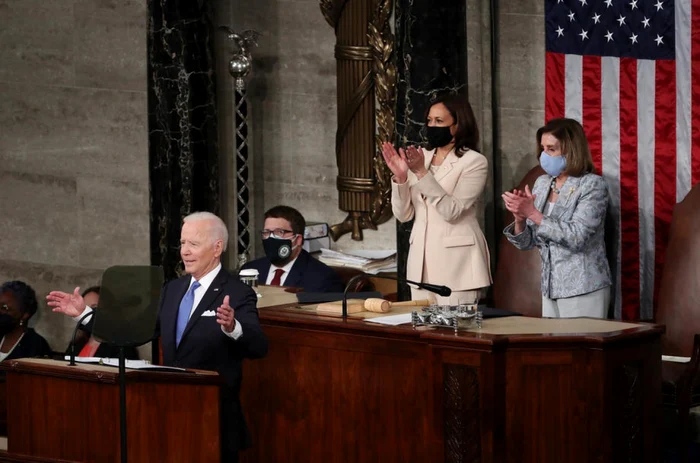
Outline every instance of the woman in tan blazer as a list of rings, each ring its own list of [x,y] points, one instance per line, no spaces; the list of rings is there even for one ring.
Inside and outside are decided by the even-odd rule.
[[[411,280],[449,286],[453,291],[449,299],[412,287],[412,299],[431,299],[440,304],[455,304],[476,301],[482,288],[491,285],[490,258],[487,243],[477,220],[476,204],[485,186],[488,173],[487,158],[474,150],[478,141],[478,131],[472,109],[468,101],[460,96],[448,96],[434,101],[427,114],[427,137],[431,150],[409,147],[398,151],[389,143],[383,144],[383,156],[392,173],[392,210],[398,221],[403,222],[415,219],[410,238],[410,247],[407,266],[407,278]]]

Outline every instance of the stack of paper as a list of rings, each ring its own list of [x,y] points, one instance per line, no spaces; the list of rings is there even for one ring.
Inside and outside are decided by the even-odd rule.
[[[392,250],[358,250],[347,253],[329,249],[321,249],[321,255],[318,260],[331,266],[348,267],[355,268],[367,273],[374,274],[381,272],[389,272],[397,270],[396,263],[396,252]]]
[[[158,369],[169,370],[186,371],[186,369],[177,367],[171,367],[151,364],[148,360],[137,360],[125,359],[125,368],[132,369],[146,369],[153,370]],[[115,366],[119,366],[119,358],[110,358],[106,357],[102,358],[98,357],[75,357],[75,362],[80,363],[94,363],[102,365]],[[64,360],[70,360],[70,355],[65,355]]]

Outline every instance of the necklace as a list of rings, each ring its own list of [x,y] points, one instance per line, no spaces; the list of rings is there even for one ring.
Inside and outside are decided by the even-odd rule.
[[[440,162],[444,161],[449,153],[449,152],[443,155],[438,156],[437,151],[437,149],[433,154],[433,159],[438,162]]]
[[[550,186],[551,190],[558,195],[558,193],[559,195],[561,190],[560,188],[556,188],[556,178],[553,178]]]

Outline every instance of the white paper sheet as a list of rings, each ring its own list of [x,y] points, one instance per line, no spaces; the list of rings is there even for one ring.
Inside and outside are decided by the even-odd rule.
[[[135,360],[125,359],[125,367],[129,369],[151,369],[155,370],[158,369],[169,370],[186,371],[186,369],[159,365],[154,365],[145,360]],[[91,363],[112,366],[119,367],[119,359],[117,358],[80,357],[75,357],[75,361],[78,363]],[[66,355],[64,360],[70,360],[70,356]]]
[[[402,314],[371,318],[364,321],[394,326],[395,326],[407,323],[411,323],[411,313],[405,313],[407,314]]]
[[[674,356],[662,355],[662,361],[676,362],[679,363],[686,363],[690,362],[690,357],[684,357]]]

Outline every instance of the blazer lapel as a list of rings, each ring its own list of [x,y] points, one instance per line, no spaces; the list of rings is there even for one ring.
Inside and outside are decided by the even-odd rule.
[[[182,346],[182,342],[194,325],[198,321],[202,314],[212,306],[223,293],[223,287],[227,279],[226,273],[222,268],[216,277],[190,317],[182,336],[181,344]]]
[[[551,183],[551,177],[549,177],[547,182],[544,185],[541,190],[531,192],[536,195],[535,202],[535,207],[539,212],[544,212],[544,207],[546,203],[547,199],[549,195],[549,191]]]
[[[431,150],[426,150],[421,148],[424,155],[424,165],[427,170],[428,170],[431,164],[433,158],[436,151],[435,149]]]
[[[259,270],[258,283],[263,285],[266,284],[267,279],[270,268],[270,262],[266,259],[265,258],[264,263],[264,264]]]
[[[566,210],[571,206],[570,201],[579,186],[581,178],[579,177],[568,177],[561,189],[559,195],[550,215],[553,218],[559,218],[563,213]]]
[[[308,262],[309,256],[306,252],[302,250],[297,259],[294,263],[287,276],[284,283],[284,286],[301,287],[303,286],[302,276],[307,266]]]
[[[453,149],[447,156],[443,162],[438,168],[437,172],[434,175],[436,181],[438,181],[445,177],[453,168],[453,165],[458,162],[460,158],[458,158]]]

